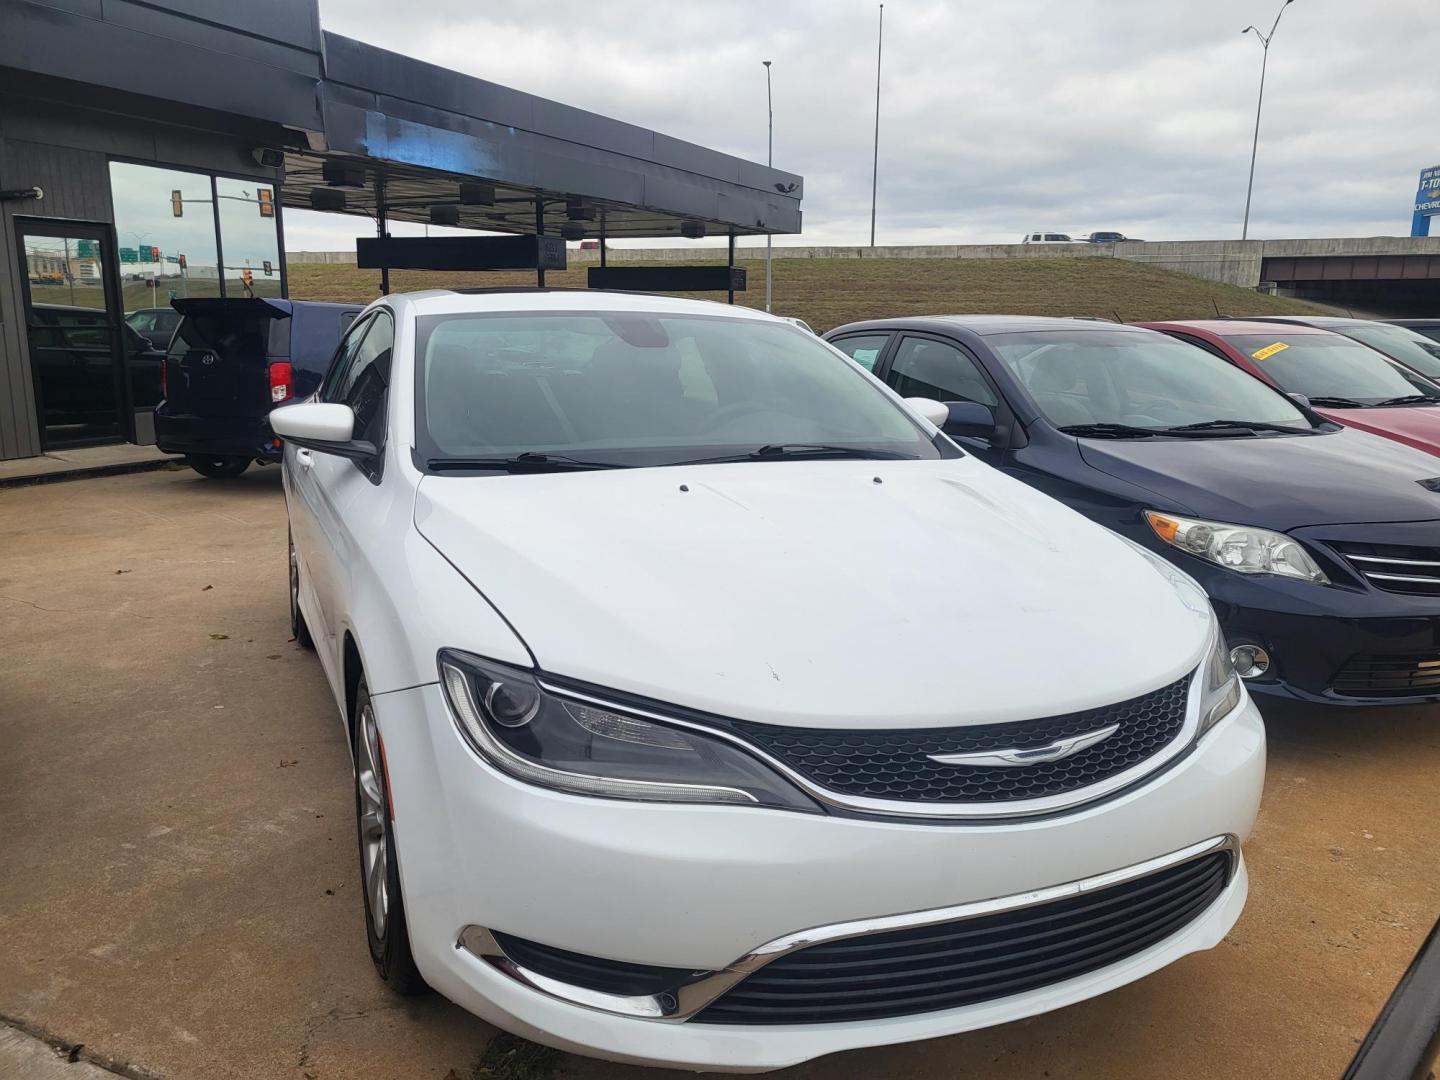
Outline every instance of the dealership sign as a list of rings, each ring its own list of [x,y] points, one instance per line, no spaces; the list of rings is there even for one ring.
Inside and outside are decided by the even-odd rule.
[[[1421,170],[1413,214],[1411,236],[1428,236],[1430,219],[1440,214],[1440,164]]]

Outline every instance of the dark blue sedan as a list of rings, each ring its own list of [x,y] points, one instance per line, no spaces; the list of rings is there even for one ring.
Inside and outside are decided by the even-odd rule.
[[[1440,464],[1434,457],[1357,430],[1342,428],[1205,351],[1149,330],[1096,321],[1031,317],[961,316],[882,320],[840,326],[825,338],[906,397],[929,397],[949,405],[948,433],[975,455],[1166,558],[1201,581],[1220,616],[1237,666],[1255,693],[1336,706],[1440,702]]]

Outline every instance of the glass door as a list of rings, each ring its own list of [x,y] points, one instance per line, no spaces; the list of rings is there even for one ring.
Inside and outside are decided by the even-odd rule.
[[[122,320],[113,286],[113,261],[107,228],[58,222],[17,222],[29,348],[43,448],[48,450],[126,440],[128,432],[126,394],[122,376]]]

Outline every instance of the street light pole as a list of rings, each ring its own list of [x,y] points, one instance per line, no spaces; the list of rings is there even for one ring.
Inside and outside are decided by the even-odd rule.
[[[1266,69],[1268,64],[1268,50],[1275,34],[1278,24],[1286,9],[1293,0],[1284,0],[1268,35],[1264,34],[1256,26],[1250,25],[1242,31],[1242,35],[1253,31],[1262,44],[1262,67],[1252,145],[1252,149],[1244,217],[1242,228],[1242,240],[1248,239],[1248,222],[1250,213],[1261,116]]]
[[[879,29],[877,37],[877,61],[874,145],[872,164],[872,198],[870,240],[870,248],[875,247],[876,198],[878,179],[878,144],[880,124],[880,98],[881,60],[883,53],[883,2],[879,6]]]
[[[773,101],[771,85],[771,60],[763,60],[766,73],[768,126],[767,143],[767,166],[773,167]],[[773,295],[772,252],[772,234],[766,229],[766,280],[765,309],[767,313],[771,312]]]

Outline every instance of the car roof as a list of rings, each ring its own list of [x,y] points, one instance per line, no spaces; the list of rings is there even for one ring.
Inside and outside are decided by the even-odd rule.
[[[447,289],[391,294],[389,299],[411,306],[416,315],[503,312],[588,311],[629,311],[656,314],[727,316],[739,319],[785,323],[782,319],[754,309],[710,301],[685,299],[668,296],[589,289],[500,288],[468,291]]]
[[[1235,319],[1208,319],[1204,320],[1190,320],[1143,322],[1135,325],[1156,329],[1193,329],[1209,332],[1220,337],[1256,334],[1261,335],[1276,333],[1280,326],[1284,327],[1286,333],[1315,334],[1327,334],[1331,331],[1301,323]]]
[[[1107,330],[1116,331],[1135,331],[1139,328],[1106,320],[1071,317],[975,314],[971,315],[933,315],[859,321],[835,328],[831,333],[869,330],[926,330],[941,333],[962,329],[980,337],[998,334],[1024,332]]]

